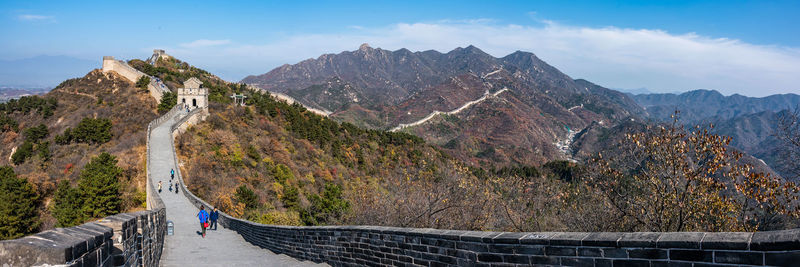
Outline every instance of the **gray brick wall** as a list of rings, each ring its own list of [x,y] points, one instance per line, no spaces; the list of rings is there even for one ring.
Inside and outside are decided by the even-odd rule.
[[[166,210],[162,209],[120,214],[107,217],[100,220],[69,228],[58,228],[17,239],[0,241],[0,266],[25,266],[48,265],[85,266],[158,266],[163,245],[163,241],[166,224],[165,220]]]

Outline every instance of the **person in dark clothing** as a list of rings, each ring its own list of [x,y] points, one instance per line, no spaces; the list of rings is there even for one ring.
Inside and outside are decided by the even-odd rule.
[[[178,194],[179,183],[176,181],[175,188],[175,194]]]
[[[213,230],[217,231],[217,221],[219,214],[217,208],[214,208],[213,212],[210,215],[210,220],[211,220],[209,228],[210,230],[213,226]]]
[[[200,209],[200,210],[197,216],[200,222],[201,227],[202,231],[202,237],[204,238],[206,234],[206,230],[207,224],[209,218],[209,214],[205,211],[203,206],[201,204]]]

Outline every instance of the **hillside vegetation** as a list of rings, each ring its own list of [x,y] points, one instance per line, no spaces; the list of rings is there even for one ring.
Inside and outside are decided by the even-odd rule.
[[[156,103],[146,92],[135,89],[133,83],[114,73],[104,73],[99,70],[93,70],[83,77],[67,80],[43,96],[32,96],[10,101],[0,105],[0,166],[9,166],[10,172],[3,177],[17,177],[24,180],[33,190],[36,202],[32,203],[36,216],[29,218],[35,223],[23,233],[30,233],[51,228],[58,224],[63,226],[78,224],[88,220],[123,211],[131,211],[144,208],[145,192],[145,159],[146,125],[157,116],[155,111]],[[59,223],[58,216],[54,216],[54,210],[58,210],[53,200],[59,186],[76,187],[89,181],[82,174],[86,165],[105,151],[115,158],[113,166],[119,168],[119,172],[112,174],[107,181],[120,184],[115,190],[103,190],[116,196],[109,203],[120,202],[105,210],[84,207],[89,196],[84,194],[76,198],[75,208],[65,210],[80,218],[67,223]],[[80,187],[85,191],[91,188],[106,186],[108,182]],[[13,238],[12,234],[2,238]]]
[[[742,155],[725,149],[730,139],[709,134],[706,129],[693,130],[640,128],[645,131],[615,139],[629,152],[625,157],[611,161],[595,156],[584,165],[555,160],[539,166],[473,168],[413,135],[359,128],[347,123],[339,123],[306,111],[301,105],[290,105],[262,94],[251,93],[246,107],[212,104],[210,117],[178,137],[176,145],[189,189],[229,214],[261,223],[293,225],[357,224],[480,230],[537,231],[719,231],[780,229],[794,225],[797,214],[797,186],[758,172],[739,160]],[[670,209],[642,209],[643,205],[668,205]],[[655,194],[667,188],[666,184],[674,186],[674,194]],[[666,170],[680,168],[678,176],[670,176]],[[646,169],[654,173],[641,173]]]

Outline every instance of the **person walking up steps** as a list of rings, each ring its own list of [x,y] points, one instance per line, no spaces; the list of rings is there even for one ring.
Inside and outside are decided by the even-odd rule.
[[[214,208],[213,212],[210,214],[210,218],[211,222],[209,228],[210,230],[212,226],[214,231],[218,230],[217,229],[217,221],[219,214],[217,208]]]
[[[172,192],[172,182],[170,179],[169,184],[168,190],[171,192]]]
[[[174,169],[171,169],[171,180],[174,179],[174,173],[175,175],[174,170]]]
[[[162,183],[160,180],[158,183],[158,192],[161,193],[162,189]]]
[[[179,183],[176,181],[175,188],[175,194],[178,194]]]
[[[204,238],[206,234],[206,229],[208,226],[208,224],[209,214],[204,210],[204,206],[200,205],[200,210],[198,214],[198,219],[199,219],[202,231],[202,237]]]

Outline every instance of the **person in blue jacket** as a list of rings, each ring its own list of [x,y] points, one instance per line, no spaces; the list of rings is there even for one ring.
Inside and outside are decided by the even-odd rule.
[[[198,219],[199,219],[202,231],[202,237],[204,238],[206,234],[206,224],[204,224],[208,221],[209,217],[209,214],[204,210],[204,206],[200,205],[200,210],[198,214]]]
[[[213,230],[217,231],[217,221],[219,214],[217,208],[214,208],[213,212],[211,212],[210,217],[210,223],[209,228],[210,230],[213,226]]]

